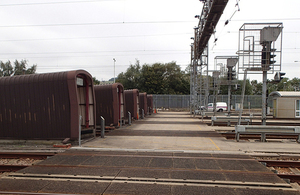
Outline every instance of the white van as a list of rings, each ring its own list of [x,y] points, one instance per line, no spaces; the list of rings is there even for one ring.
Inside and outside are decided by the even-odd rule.
[[[227,111],[227,103],[225,102],[217,102],[216,105],[216,111],[219,112]],[[212,113],[213,109],[213,103],[209,103],[208,106],[208,111],[211,111]]]

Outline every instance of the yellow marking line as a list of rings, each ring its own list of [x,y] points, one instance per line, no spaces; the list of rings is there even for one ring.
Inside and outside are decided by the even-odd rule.
[[[212,142],[213,146],[214,144],[218,151],[219,150],[221,149],[215,144],[211,138],[207,138]],[[197,125],[200,130],[202,130],[200,126],[198,125]]]
[[[213,143],[213,146],[214,144],[218,151],[219,150],[221,149],[215,144],[211,138],[207,138]]]
[[[133,124],[129,125],[124,129],[128,129],[130,126],[131,128]]]

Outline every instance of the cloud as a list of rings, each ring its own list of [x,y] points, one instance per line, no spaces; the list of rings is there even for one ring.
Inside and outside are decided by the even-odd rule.
[[[37,64],[37,72],[43,72],[63,71],[73,69],[84,69],[100,80],[107,80],[113,77],[113,58],[116,58],[116,74],[126,70],[129,65],[139,59],[142,64],[160,62],[165,63],[175,61],[184,68],[190,63],[190,44],[192,43],[193,29],[198,23],[194,16],[201,13],[202,3],[196,0],[155,0],[151,1],[141,0],[56,0],[34,1],[5,0],[0,3],[0,61],[28,59],[30,64]],[[292,32],[286,37],[284,33],[283,43],[284,47],[299,48],[299,22],[300,14],[296,10],[299,4],[298,0],[291,0],[288,4],[281,1],[267,0],[263,1],[254,0],[250,1],[239,1],[241,11],[236,13],[228,25],[224,26],[225,21],[230,18],[236,9],[235,5],[236,1],[229,2],[217,27],[216,37],[219,38],[215,47],[210,41],[210,68],[213,68],[214,59],[215,55],[232,55],[236,53],[238,45],[238,29],[245,22],[263,22],[267,19],[283,19],[284,25],[284,32]],[[292,49],[285,52],[283,60],[284,64],[288,61],[285,56],[299,60],[297,54],[298,50]],[[295,71],[287,72],[286,76],[291,77],[296,76]],[[294,20],[286,20],[289,18],[297,18]],[[282,22],[273,20],[270,22]]]

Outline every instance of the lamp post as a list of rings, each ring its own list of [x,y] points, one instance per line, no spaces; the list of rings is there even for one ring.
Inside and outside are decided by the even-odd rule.
[[[115,84],[115,64],[116,60],[117,59],[113,58],[114,64],[114,80],[113,78],[114,82]]]

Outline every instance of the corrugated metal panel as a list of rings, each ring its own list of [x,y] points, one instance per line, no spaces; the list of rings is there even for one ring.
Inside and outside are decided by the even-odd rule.
[[[131,114],[131,115],[134,119],[138,119],[139,117],[139,113],[138,115],[139,109],[139,93],[138,89],[134,89],[130,90],[125,90],[124,92],[125,96],[126,114],[127,119],[128,117],[128,110]]]
[[[107,125],[113,124],[114,126],[118,126],[119,120],[124,118],[124,89],[122,84],[118,83],[113,83],[115,84],[105,85],[99,85],[94,87],[95,89],[96,107],[97,121],[97,125],[101,125],[100,117],[103,116],[105,119],[106,126]]]
[[[147,93],[140,93],[139,95],[140,105],[140,109],[139,113],[142,114],[142,110],[144,110],[144,114],[146,117],[147,113],[147,109],[148,111],[147,104]]]
[[[151,115],[153,112],[153,108],[154,110],[153,105],[153,95],[147,95],[147,101],[148,113]]]
[[[0,92],[6,92],[0,94],[0,138],[23,139],[53,139],[78,138],[79,130],[79,119],[76,78],[80,74],[85,75],[90,84],[89,88],[93,92],[92,78],[90,74],[82,70],[77,71],[61,72],[56,73],[40,74],[16,76],[0,78]],[[71,99],[75,100],[76,104],[71,104]],[[92,117],[96,111],[92,110]]]

